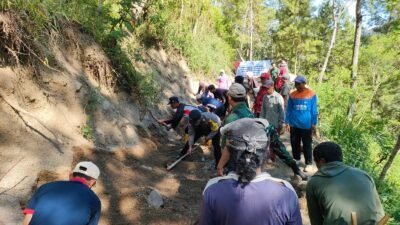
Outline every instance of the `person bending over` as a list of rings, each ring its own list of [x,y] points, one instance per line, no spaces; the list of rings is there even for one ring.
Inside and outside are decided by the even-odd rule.
[[[70,175],[70,181],[59,181],[48,183],[43,185],[36,191],[23,212],[25,215],[23,225],[97,225],[101,214],[101,204],[100,200],[97,196],[91,189],[96,183],[100,174],[99,168],[93,163],[89,161],[84,161],[78,163]]]

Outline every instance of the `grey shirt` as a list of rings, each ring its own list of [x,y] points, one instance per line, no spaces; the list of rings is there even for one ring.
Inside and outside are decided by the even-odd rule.
[[[288,82],[286,83],[285,83],[280,92],[280,93],[282,96],[286,96],[288,97],[292,88]]]
[[[270,95],[266,94],[263,98],[261,111],[260,116],[260,118],[264,118],[268,120],[269,123],[275,127],[275,128],[280,129],[283,127],[284,119],[285,115],[284,114],[284,103],[283,99],[281,95],[275,91]]]

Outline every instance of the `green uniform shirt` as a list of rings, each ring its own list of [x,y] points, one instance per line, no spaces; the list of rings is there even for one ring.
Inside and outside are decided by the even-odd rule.
[[[266,129],[267,134],[270,139],[270,147],[273,152],[287,165],[292,169],[295,173],[299,171],[299,169],[295,161],[287,151],[286,148],[280,139],[279,135],[273,125],[269,125]],[[224,119],[223,125],[225,125],[232,122],[242,118],[255,118],[254,114],[250,110],[247,106],[245,102],[239,102],[234,108],[233,106],[231,113]],[[223,150],[226,143],[226,136],[223,135],[221,139],[221,146]]]
[[[225,119],[223,123],[223,125],[225,125],[242,118],[254,118],[254,115],[247,106],[245,102],[240,102],[234,107],[233,107],[231,112]],[[221,146],[223,150],[224,149],[226,141],[226,137],[224,136],[222,136]]]
[[[317,173],[315,173],[307,184],[306,193],[308,209],[310,220],[312,225],[334,225],[351,224],[351,212],[356,212],[357,216],[358,224],[369,225],[374,225],[385,215],[373,180],[366,172],[352,167],[346,166],[343,162],[336,161],[325,164],[321,167]]]

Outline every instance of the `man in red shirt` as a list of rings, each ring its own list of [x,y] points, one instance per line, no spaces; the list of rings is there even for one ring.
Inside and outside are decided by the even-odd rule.
[[[280,66],[280,71],[278,76],[276,80],[275,81],[275,88],[278,93],[280,92],[284,84],[283,79],[282,77],[288,73],[287,69],[287,65],[285,61],[283,60],[282,59]]]
[[[262,84],[256,97],[255,102],[253,106],[253,111],[256,117],[258,118],[260,114],[261,111],[263,98],[266,93],[268,88],[272,81],[272,86],[274,85],[273,81],[270,80],[270,74],[268,73],[262,73],[260,77],[261,81],[261,85]]]

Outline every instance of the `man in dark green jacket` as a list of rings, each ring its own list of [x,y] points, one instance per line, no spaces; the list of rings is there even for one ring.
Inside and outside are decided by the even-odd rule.
[[[312,225],[351,225],[351,213],[355,212],[357,216],[357,224],[362,225],[375,225],[384,217],[384,212],[373,180],[366,172],[346,165],[342,162],[343,158],[340,146],[332,142],[324,142],[315,147],[313,154],[316,164],[319,170],[312,177],[307,185],[306,192],[308,209],[310,220]]]
[[[228,95],[228,99],[229,103],[232,107],[230,114],[224,119],[223,125],[225,125],[242,118],[255,118],[253,114],[246,104],[246,91],[243,85],[237,83],[233,83],[229,89]],[[265,131],[270,139],[270,147],[273,152],[287,165],[292,169],[295,174],[300,176],[304,181],[308,178],[305,174],[301,172],[294,159],[290,155],[287,151],[285,146],[281,141],[277,132],[274,126],[270,125]],[[231,159],[230,152],[226,149],[224,150],[226,141],[226,137],[222,136],[221,150],[223,149],[221,157],[217,166],[217,173],[219,176],[223,176],[224,168],[225,167],[230,171],[235,171],[235,159]]]

